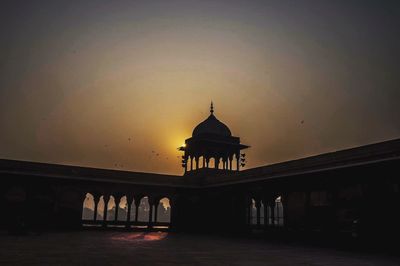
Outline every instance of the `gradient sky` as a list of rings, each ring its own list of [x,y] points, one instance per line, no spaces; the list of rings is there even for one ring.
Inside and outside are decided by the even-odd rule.
[[[210,100],[214,100],[216,116],[229,126],[235,136],[240,136],[243,143],[253,146],[247,152],[248,168],[400,137],[400,1],[394,1],[182,1],[169,0],[157,1],[20,1],[1,1],[0,16],[0,158],[5,158],[129,170],[181,174],[178,147],[190,136],[194,127],[208,116]]]

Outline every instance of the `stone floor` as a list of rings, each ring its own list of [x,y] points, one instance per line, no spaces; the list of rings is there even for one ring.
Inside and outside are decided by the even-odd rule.
[[[131,232],[122,232],[87,231],[83,232],[59,233],[48,233],[39,235],[17,236],[0,235],[0,265],[272,265],[276,266],[285,265],[353,265],[400,265],[400,258],[375,254],[361,253],[354,253],[326,248],[319,248],[294,244],[273,243],[261,240],[257,240],[211,236],[187,235],[162,232],[145,233]]]

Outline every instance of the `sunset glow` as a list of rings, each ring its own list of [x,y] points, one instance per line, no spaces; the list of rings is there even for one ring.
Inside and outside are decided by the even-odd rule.
[[[396,8],[388,7],[394,13],[380,12],[381,8],[372,4],[336,3],[324,4],[317,1],[310,8],[282,1],[257,1],[250,5],[247,1],[111,1],[96,0],[78,4],[68,1],[28,1],[22,6],[11,0],[2,6],[2,16],[0,98],[0,157],[5,158],[136,171],[182,174],[179,147],[191,134],[194,127],[208,116],[210,100],[214,101],[215,115],[249,146],[246,168],[254,167],[393,138],[400,136],[398,63],[399,47]]]

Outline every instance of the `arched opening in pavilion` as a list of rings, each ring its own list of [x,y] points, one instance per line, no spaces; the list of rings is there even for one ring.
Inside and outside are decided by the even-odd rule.
[[[95,220],[94,214],[95,214],[94,210],[95,204],[93,195],[89,193],[86,193],[86,196],[83,202],[82,213],[82,220],[88,221],[92,221]]]
[[[209,163],[209,167],[207,168],[215,168],[216,162],[216,160],[213,156],[211,159],[210,157]]]
[[[159,201],[159,203],[157,209],[157,214],[156,218],[157,218],[155,222],[166,223],[170,223],[171,219],[171,207],[169,198],[165,197]]]
[[[127,198],[128,197],[124,196],[119,200],[117,216],[117,221],[127,221],[127,210],[128,212]]]
[[[250,215],[250,224],[252,225],[256,225],[257,223],[257,211],[256,202],[254,198],[252,198],[250,202],[250,213],[249,211]]]
[[[144,196],[140,201],[138,208],[138,221],[141,222],[147,222],[149,221],[149,217],[150,207],[149,200],[147,196]]]
[[[204,156],[200,156],[198,161],[198,165],[197,168],[199,169],[204,168],[205,160],[204,161]]]
[[[263,225],[265,224],[265,206],[262,200],[260,203],[260,224]]]
[[[136,221],[136,215],[137,217],[136,210],[136,203],[134,199],[133,198],[130,206],[130,221]]]
[[[283,226],[284,224],[284,215],[283,217],[284,211],[282,202],[282,198],[283,197],[279,196],[275,199],[274,217],[274,225],[279,226]]]
[[[115,198],[112,196],[110,196],[110,198],[107,204],[107,213],[106,220],[109,221],[114,221],[115,219],[115,207],[116,209],[115,202]]]

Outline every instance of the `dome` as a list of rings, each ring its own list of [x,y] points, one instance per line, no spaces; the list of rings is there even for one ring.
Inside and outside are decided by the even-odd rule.
[[[210,111],[211,113],[209,117],[194,128],[192,135],[193,137],[198,136],[211,134],[212,135],[216,135],[221,136],[228,137],[232,135],[230,130],[225,124],[221,122],[214,116],[213,111],[213,106],[211,103],[211,107]]]

